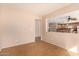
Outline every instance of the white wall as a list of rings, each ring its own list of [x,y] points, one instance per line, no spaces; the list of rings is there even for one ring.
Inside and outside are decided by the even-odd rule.
[[[43,39],[43,40],[52,44],[54,44],[58,46],[66,49],[70,49],[78,45],[79,41],[79,34],[72,33],[74,34],[70,33],[65,33],[53,32],[47,32],[45,36],[47,38]],[[79,47],[78,48],[79,50]]]
[[[42,32],[42,40],[43,40],[50,43],[58,46],[69,50],[70,49],[76,46],[79,53],[79,34],[72,33],[74,34],[70,33],[66,33],[52,32],[46,32],[46,18],[51,18],[56,17],[60,15],[62,15],[66,13],[68,13],[72,11],[79,10],[79,6],[78,8],[79,4],[72,4],[70,5],[57,10],[56,11],[51,13],[46,16],[43,16],[41,19],[42,26],[41,24]]]
[[[18,7],[10,5],[6,5],[6,4],[2,6],[0,6],[0,9],[1,7],[0,13],[1,11],[0,16],[1,14],[0,19],[0,48],[5,48],[14,46],[22,44],[30,43],[35,41],[35,23],[34,19],[35,21],[35,16],[30,12],[26,9],[26,10],[18,8]]]

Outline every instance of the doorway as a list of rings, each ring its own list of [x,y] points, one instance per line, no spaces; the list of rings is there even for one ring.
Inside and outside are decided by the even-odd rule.
[[[35,19],[35,41],[38,42],[41,40],[41,31],[40,24],[41,26],[40,20],[41,19]]]

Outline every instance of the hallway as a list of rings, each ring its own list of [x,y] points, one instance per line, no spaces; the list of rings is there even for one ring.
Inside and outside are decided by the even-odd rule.
[[[9,56],[69,56],[70,54],[64,49],[56,46],[43,41],[39,41],[41,42],[35,42],[31,43],[18,46],[8,48],[4,49],[0,52],[0,55]],[[73,52],[72,54],[74,54]]]

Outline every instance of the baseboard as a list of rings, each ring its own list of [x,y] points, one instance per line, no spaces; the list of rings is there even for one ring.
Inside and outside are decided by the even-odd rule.
[[[47,42],[47,43],[55,45],[59,47],[67,50],[65,47],[58,45],[54,43],[49,42],[45,40],[41,40],[46,42]]]
[[[22,44],[22,42],[14,44],[14,45],[5,46],[4,48],[4,46],[2,47],[1,48],[2,51],[3,49],[13,47],[25,44],[28,44],[36,41],[34,40],[26,42],[24,42]]]

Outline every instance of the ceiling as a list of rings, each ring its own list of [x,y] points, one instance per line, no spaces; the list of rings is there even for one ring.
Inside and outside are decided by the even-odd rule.
[[[18,4],[10,4],[12,5],[8,4],[6,5],[10,5],[11,7],[11,5],[16,6],[21,9],[28,10],[33,13],[39,16],[41,15],[45,15],[49,13],[53,12],[58,9],[63,7],[69,5],[68,3],[24,3],[20,4],[16,3]]]
[[[25,6],[20,5],[22,6],[19,7],[25,7],[32,12],[37,15],[45,15],[49,13],[53,12],[58,9],[68,5],[70,4],[58,3],[51,3],[47,4],[49,3],[45,3],[41,4],[39,3],[37,4],[25,4]]]

